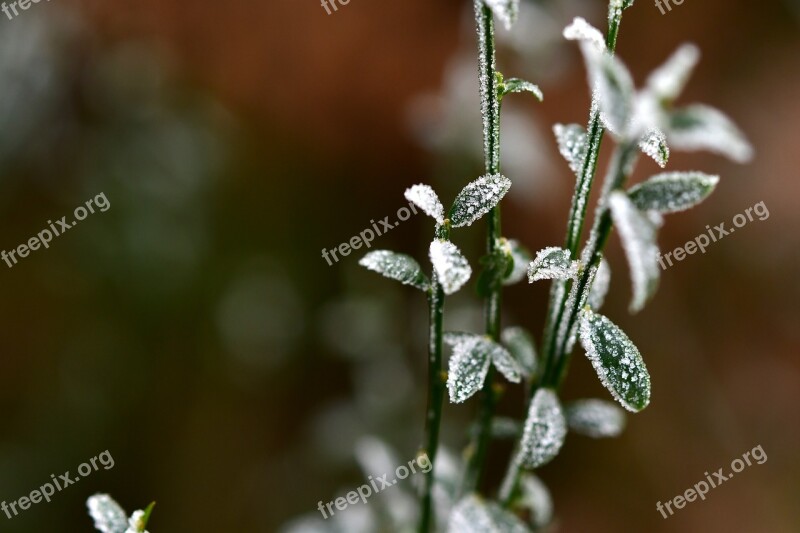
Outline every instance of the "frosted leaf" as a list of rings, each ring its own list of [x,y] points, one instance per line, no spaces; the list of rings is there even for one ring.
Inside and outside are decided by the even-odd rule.
[[[619,232],[629,265],[633,289],[633,296],[629,308],[632,313],[640,311],[659,286],[660,270],[658,263],[659,252],[656,242],[657,229],[644,213],[638,210],[625,193],[620,191],[615,191],[610,196],[609,203],[614,224]]]
[[[514,23],[515,23],[519,13],[519,0],[485,0],[486,5],[491,9],[494,14],[503,24],[506,30],[510,30]]]
[[[528,266],[532,258],[530,252],[517,241],[512,239],[507,241],[507,243],[513,262],[513,266],[511,271],[503,281],[503,285],[512,285],[524,279],[527,272]]]
[[[148,533],[145,528],[147,523],[149,516],[145,511],[141,510],[135,510],[132,514],[128,521],[128,527],[125,531],[125,533]]]
[[[566,409],[566,415],[568,427],[575,432],[593,438],[617,437],[621,434],[625,426],[625,412],[614,404],[603,400],[595,399],[573,401]]]
[[[396,280],[406,285],[410,285],[422,290],[427,290],[429,287],[429,281],[422,271],[420,266],[414,259],[407,255],[383,250],[377,250],[368,253],[359,261],[359,265],[378,273],[388,278]]]
[[[639,147],[641,151],[653,159],[661,168],[665,167],[669,159],[670,153],[665,134],[661,131],[657,129],[650,129],[645,135],[639,143]]]
[[[622,330],[607,318],[588,309],[584,309],[581,314],[579,331],[581,343],[601,382],[621,405],[630,411],[637,412],[645,408],[650,402],[651,390],[650,377],[639,351]]]
[[[448,525],[447,533],[530,533],[529,529],[514,515],[493,503],[485,501],[478,496],[473,494],[462,499],[453,510]]]
[[[610,285],[611,277],[611,273],[610,266],[606,260],[602,258],[591,287],[587,303],[593,310],[598,310],[602,307]]]
[[[435,219],[438,224],[444,224],[444,208],[436,193],[430,186],[422,184],[417,184],[406,190],[404,194],[406,199],[419,207],[427,215]]]
[[[588,149],[588,141],[586,132],[584,128],[577,124],[572,124],[566,125],[560,124],[556,124],[553,129],[557,142],[560,153],[568,163],[570,169],[578,176],[581,174]]]
[[[447,383],[451,402],[456,403],[461,403],[473,395],[483,386],[490,362],[510,381],[516,383],[520,382],[522,370],[520,366],[505,348],[485,336],[469,333],[449,332],[444,335],[444,342],[453,347],[453,355],[451,356]]]
[[[563,444],[566,434],[566,422],[556,393],[552,389],[542,388],[537,390],[531,403],[524,427],[523,436],[520,443],[520,458],[525,466],[531,468],[537,468],[551,461],[559,452]]]
[[[536,373],[538,366],[536,348],[532,337],[524,328],[518,327],[511,327],[503,330],[501,334],[501,340],[514,358],[519,364],[525,377],[529,379]]]
[[[524,473],[520,478],[519,486],[520,488],[520,498],[516,503],[530,512],[532,525],[537,529],[545,526],[551,522],[553,515],[553,501],[549,490],[537,476],[529,473]]]
[[[513,419],[506,417],[498,417],[496,416],[492,418],[491,431],[492,437],[498,439],[514,439],[519,438],[522,432],[522,427],[520,423]]]
[[[470,225],[488,212],[499,203],[508,191],[511,185],[510,180],[499,174],[485,175],[470,183],[458,194],[449,213],[449,217],[454,228]]]
[[[91,517],[94,521],[95,528],[103,533],[124,533],[128,527],[128,520],[127,515],[117,502],[111,498],[108,494],[96,494],[88,498],[87,503],[88,510]]]
[[[656,175],[646,181],[631,188],[628,192],[628,196],[636,207],[643,211],[655,211],[665,214],[674,213],[688,209],[700,203],[712,193],[719,180],[719,176],[705,174],[700,172],[673,172]]]
[[[700,57],[699,49],[693,44],[684,44],[676,50],[670,58],[661,66],[651,73],[646,83],[646,89],[654,96],[657,101],[668,104],[676,99],[683,90],[690,76]]]
[[[500,98],[511,93],[515,93],[528,92],[535,96],[539,101],[543,101],[544,96],[540,88],[536,85],[528,81],[516,78],[509,78],[502,83],[500,90]]]
[[[529,282],[532,283],[539,280],[565,280],[572,279],[577,275],[578,267],[578,262],[572,260],[569,250],[556,247],[549,247],[539,251],[534,260],[530,264],[528,271]]]
[[[719,110],[700,104],[696,104],[674,111],[670,118],[670,127],[668,131],[669,142],[676,149],[690,151],[705,150],[725,156],[738,163],[744,163],[750,161],[753,156],[753,148],[743,134],[729,118]]]
[[[581,49],[583,53],[589,74],[590,84],[596,93],[597,99],[602,121],[611,132],[619,136],[626,135],[628,128],[628,124],[631,118],[634,104],[635,91],[632,78],[627,68],[620,60],[606,52],[599,51],[593,46],[582,44]]]
[[[597,50],[602,52],[606,50],[606,41],[601,31],[594,27],[581,17],[576,17],[571,24],[564,29],[563,36],[568,40],[583,42],[590,44]]]
[[[452,242],[435,239],[431,243],[429,253],[437,278],[442,287],[445,294],[452,294],[457,291],[467,282],[471,275],[472,271],[467,261],[456,246]]]

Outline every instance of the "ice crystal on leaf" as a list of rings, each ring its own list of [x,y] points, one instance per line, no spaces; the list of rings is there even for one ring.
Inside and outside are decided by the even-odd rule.
[[[386,277],[400,282],[406,285],[410,285],[422,290],[427,290],[429,286],[429,281],[422,271],[420,266],[414,259],[407,255],[383,250],[376,250],[367,254],[359,261],[359,265],[378,273]]]
[[[618,137],[627,136],[634,105],[635,90],[632,78],[627,68],[621,61],[607,52],[599,50],[583,41],[581,47],[589,75],[590,85],[596,93],[601,118],[608,129]]]
[[[588,141],[586,132],[584,128],[577,124],[572,124],[566,125],[560,124],[556,124],[553,129],[557,142],[560,154],[564,157],[567,162],[569,167],[576,176],[580,176],[587,153],[588,149]]]
[[[687,151],[705,150],[725,156],[738,163],[745,163],[751,160],[753,156],[753,149],[744,135],[728,117],[720,111],[711,107],[700,104],[695,104],[675,111],[671,114],[668,135],[669,142],[676,149]]]
[[[559,401],[554,390],[546,388],[539,388],[535,394],[530,407],[524,427],[523,434],[520,444],[520,458],[524,465],[531,468],[537,468],[551,461],[559,452],[563,444],[566,434],[566,421]]]
[[[520,365],[504,347],[485,336],[469,333],[449,332],[444,335],[444,342],[453,347],[453,353],[450,359],[448,378],[447,382],[451,403],[461,403],[476,393],[483,385],[490,364],[494,364],[497,369],[510,381],[516,383],[520,382],[523,370]]]
[[[470,183],[458,194],[449,213],[449,217],[454,228],[470,225],[488,212],[499,203],[508,191],[512,182],[507,178],[499,174],[494,175],[485,175]]]
[[[576,17],[571,24],[564,29],[563,36],[568,40],[583,42],[588,43],[598,51],[602,52],[606,50],[606,41],[601,31],[594,27],[581,17]]]
[[[515,23],[519,13],[519,0],[485,0],[487,6],[491,9],[494,14],[503,24],[506,30],[510,30],[514,23]]]
[[[470,278],[472,271],[467,261],[456,246],[451,242],[438,239],[434,239],[431,243],[429,251],[430,259],[433,265],[438,280],[442,287],[445,294],[452,294],[459,290]]]
[[[512,271],[507,275],[503,281],[503,285],[511,285],[516,283],[525,278],[529,264],[532,259],[530,252],[516,240],[512,239],[506,241],[513,263]]]
[[[536,97],[540,102],[543,101],[544,96],[540,88],[531,82],[516,78],[511,78],[504,80],[500,87],[499,95],[501,98],[507,94],[527,92]]]
[[[647,132],[639,143],[639,147],[641,151],[653,159],[661,168],[665,167],[668,161],[670,153],[665,134],[661,131],[657,129],[652,129]]]
[[[90,497],[87,501],[87,506],[91,517],[94,521],[95,528],[103,533],[124,533],[128,526],[128,521],[127,514],[116,501],[107,494],[97,494]]]
[[[430,186],[422,184],[417,184],[406,190],[404,195],[406,199],[419,207],[426,214],[434,219],[439,224],[444,224],[444,208],[436,193]]]
[[[628,191],[628,195],[635,206],[642,211],[656,211],[663,214],[676,213],[693,207],[701,202],[711,194],[719,181],[719,177],[698,172],[673,172],[656,175],[646,181],[633,187]]]
[[[592,284],[587,302],[588,305],[595,311],[600,309],[603,304],[610,285],[611,273],[610,267],[608,263],[605,259],[602,259],[596,273],[595,278]]]
[[[508,349],[511,354],[521,367],[526,379],[531,377],[537,372],[537,354],[534,341],[531,335],[523,327],[511,327],[503,330],[501,334],[501,339],[503,343]]]
[[[568,405],[566,411],[566,417],[569,429],[577,433],[594,438],[616,437],[621,434],[625,426],[625,412],[615,404],[602,400],[596,399],[576,400]]]
[[[556,247],[548,247],[538,252],[535,259],[530,264],[528,271],[529,282],[532,283],[539,280],[565,280],[572,279],[577,275],[578,267],[578,262],[572,260],[569,250]]]
[[[453,510],[447,529],[448,533],[529,533],[530,531],[516,516],[504,510],[497,504],[485,501],[476,495],[469,495],[460,501]]]

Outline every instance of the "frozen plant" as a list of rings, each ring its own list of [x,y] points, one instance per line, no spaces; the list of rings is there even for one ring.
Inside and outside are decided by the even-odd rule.
[[[631,312],[639,312],[656,292],[659,280],[657,235],[666,215],[686,210],[702,202],[716,187],[719,177],[697,171],[660,173],[632,187],[627,186],[641,153],[653,159],[662,169],[668,165],[670,149],[711,151],[745,163],[753,154],[745,137],[721,111],[699,104],[679,108],[675,104],[700,56],[695,45],[683,45],[637,89],[627,68],[614,54],[624,10],[633,6],[634,0],[609,0],[607,35],[578,17],[562,33],[567,40],[578,42],[585,62],[592,99],[587,128],[577,124],[557,124],[553,129],[560,152],[577,178],[563,247],[549,246],[532,257],[518,242],[501,236],[500,205],[512,182],[500,173],[500,116],[502,99],[510,93],[527,92],[542,101],[540,88],[525,80],[505,77],[496,69],[494,19],[511,29],[520,10],[519,0],[473,0],[477,30],[479,83],[483,124],[485,175],[466,185],[447,212],[435,192],[428,185],[414,185],[405,196],[435,221],[434,238],[430,246],[431,275],[429,279],[414,258],[390,251],[372,251],[361,260],[361,266],[426,292],[430,310],[428,407],[424,451],[434,465],[421,489],[418,532],[427,533],[438,522],[454,533],[532,531],[548,526],[553,516],[553,503],[545,486],[532,472],[557,457],[569,431],[594,438],[618,437],[625,427],[625,411],[638,412],[650,404],[651,381],[641,353],[630,338],[607,317],[599,313],[609,287],[612,271],[602,256],[610,234],[616,228],[624,247],[632,284]],[[466,258],[450,239],[451,229],[467,226],[485,216],[488,243],[476,289],[485,302],[485,330],[480,332],[442,332],[444,298],[465,285],[473,273]],[[445,387],[452,403],[462,403],[477,395],[480,402],[458,485],[448,482],[450,502],[443,510],[432,506],[433,487],[438,486],[436,456]],[[552,281],[547,319],[538,351],[532,335],[518,326],[500,330],[502,288],[523,279],[527,273],[529,282]],[[560,393],[574,346],[579,341],[598,377],[615,401],[584,399],[563,403]],[[497,493],[478,493],[489,441],[493,438],[513,438],[516,442],[505,478]],[[595,179],[598,155],[606,131],[617,145],[607,170],[587,241],[579,250]],[[506,382],[523,384],[527,393],[523,420],[496,418],[495,407],[504,384],[495,376],[499,370]],[[448,373],[442,371],[442,343],[452,346]],[[449,512],[448,517],[436,517],[436,512]]]
[[[87,505],[90,515],[94,522],[94,527],[102,533],[148,533],[146,529],[155,502],[150,503],[145,510],[136,510],[129,517],[117,502],[107,494],[96,494],[88,498]]]

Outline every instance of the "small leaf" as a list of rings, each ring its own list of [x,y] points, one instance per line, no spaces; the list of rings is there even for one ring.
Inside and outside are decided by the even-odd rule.
[[[622,330],[607,318],[588,309],[584,309],[581,314],[579,330],[581,343],[601,382],[621,405],[632,412],[637,412],[645,408],[650,402],[651,390],[650,377],[638,350]]]
[[[557,142],[560,154],[564,157],[573,173],[578,177],[581,173],[588,149],[588,140],[586,132],[584,128],[577,124],[572,124],[566,125],[560,124],[556,124],[553,129]]]
[[[475,494],[464,497],[453,509],[448,524],[448,533],[530,533],[529,529],[514,515],[504,510],[497,504],[485,501]]]
[[[708,106],[697,104],[672,112],[670,119],[670,127],[668,133],[669,142],[676,149],[690,151],[705,150],[725,156],[738,163],[745,163],[751,160],[753,156],[753,148],[743,134],[729,118],[718,110]]]
[[[643,211],[656,211],[663,214],[676,213],[693,207],[701,202],[711,194],[719,181],[719,177],[698,172],[673,172],[656,175],[644,182],[633,187],[628,192],[628,196],[636,207]]]
[[[587,304],[595,311],[600,309],[604,302],[610,285],[611,275],[611,271],[608,262],[604,259],[602,259],[599,266],[592,284],[587,302]]]
[[[359,264],[367,269],[378,273],[388,278],[396,280],[406,285],[410,285],[422,290],[427,290],[429,287],[429,281],[422,271],[420,266],[414,259],[407,255],[383,250],[377,250],[369,253],[360,260]]]
[[[453,355],[450,361],[450,371],[448,377],[448,388],[450,392],[450,398],[453,403],[461,403],[477,392],[483,385],[490,362],[510,381],[516,383],[520,382],[522,370],[519,364],[504,347],[485,336],[476,334],[456,332],[449,332],[444,335],[444,342],[453,347]]]
[[[444,293],[448,295],[456,292],[467,282],[471,275],[472,271],[467,261],[456,246],[450,242],[437,239],[434,239],[431,243],[429,251],[430,259],[433,265],[439,283],[441,283]]]
[[[508,191],[511,185],[510,180],[499,174],[485,175],[470,183],[458,194],[449,213],[449,217],[454,228],[468,226],[483,216],[499,203]]]
[[[593,438],[617,437],[621,434],[625,426],[625,412],[614,404],[603,400],[595,399],[573,401],[566,409],[566,417],[569,428],[575,432]]]
[[[538,367],[536,350],[533,338],[524,328],[518,327],[511,327],[502,331],[501,336],[502,341],[522,369],[524,376],[529,379],[536,373]]]
[[[670,58],[650,75],[646,83],[646,90],[650,91],[656,99],[664,104],[669,104],[675,100],[683,90],[690,76],[700,57],[699,49],[693,44],[684,44],[676,50]]]
[[[532,259],[530,252],[516,240],[506,240],[513,262],[512,268],[503,281],[503,285],[511,285],[516,283],[525,278],[527,271],[528,265]]]
[[[519,11],[519,0],[485,0],[486,5],[492,10],[494,14],[503,24],[506,30],[510,30],[517,19]]]
[[[549,247],[539,251],[534,261],[530,263],[528,270],[528,277],[530,283],[540,280],[553,280],[551,279],[564,280],[573,279],[577,275],[578,267],[578,262],[571,260],[571,256],[569,250],[556,247]]]
[[[667,144],[666,137],[664,133],[657,129],[651,129],[645,135],[639,143],[639,147],[641,151],[653,159],[661,168],[665,167],[668,161],[670,154],[669,146]]]
[[[571,24],[564,29],[563,36],[568,40],[583,42],[588,43],[598,51],[603,52],[606,50],[606,40],[601,31],[594,27],[581,17],[576,17]]]
[[[531,468],[537,468],[551,461],[559,452],[563,444],[566,434],[566,422],[556,394],[552,389],[539,388],[531,402],[520,445],[520,457],[524,465]]]
[[[515,439],[520,437],[522,433],[522,427],[521,423],[513,419],[506,417],[498,417],[496,416],[492,418],[491,433],[492,437],[496,439]]]
[[[601,118],[608,129],[617,136],[626,135],[633,110],[635,91],[632,78],[627,68],[620,60],[606,52],[601,52],[591,45],[582,44],[581,48],[586,62],[591,86],[596,93],[598,106],[601,113]]]
[[[429,216],[435,219],[438,224],[444,224],[444,208],[436,193],[429,185],[417,184],[406,190],[404,195],[406,199],[419,207],[425,213]]]
[[[538,477],[529,473],[524,473],[520,478],[520,497],[517,504],[523,508],[528,510],[531,516],[530,523],[537,529],[542,528],[551,522],[553,515],[553,503],[552,498],[548,489]]]
[[[512,93],[517,93],[528,92],[535,96],[539,101],[543,101],[543,94],[540,88],[536,85],[528,81],[516,78],[510,78],[505,80],[499,87],[500,91],[499,95],[501,98],[506,95]]]
[[[659,252],[656,242],[657,229],[646,215],[639,211],[626,194],[620,191],[615,191],[610,196],[609,203],[614,224],[620,235],[629,265],[633,287],[633,296],[629,309],[633,313],[640,311],[656,291],[660,277],[660,271],[658,263]]]
[[[96,529],[104,533],[124,533],[128,526],[127,514],[116,501],[107,494],[95,494],[87,499],[87,506],[91,517],[94,521],[94,525]]]

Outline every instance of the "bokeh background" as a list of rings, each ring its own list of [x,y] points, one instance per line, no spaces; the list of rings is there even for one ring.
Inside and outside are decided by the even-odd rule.
[[[0,248],[10,250],[103,191],[112,208],[94,215],[10,269],[1,262],[0,381],[0,499],[11,501],[107,449],[115,457],[114,469],[101,470],[10,520],[0,514],[0,531],[92,531],[84,500],[95,491],[109,492],[129,511],[156,500],[151,532],[274,532],[316,513],[315,506],[365,482],[365,436],[381,438],[403,463],[414,456],[421,437],[424,407],[426,306],[421,295],[358,268],[358,251],[330,267],[320,255],[405,205],[401,192],[414,182],[432,183],[446,200],[481,172],[481,137],[470,1],[375,2],[354,0],[330,15],[315,1],[224,2],[160,0],[36,3],[13,20],[0,18]],[[688,0],[665,15],[643,0],[625,14],[618,50],[639,82],[681,42],[696,41],[705,55],[682,101],[710,102],[732,116],[757,147],[754,162],[740,167],[713,155],[674,153],[669,169],[695,168],[723,175],[716,193],[698,209],[669,217],[659,242],[668,251],[763,200],[771,214],[665,271],[660,291],[644,313],[629,316],[627,267],[615,237],[608,250],[614,276],[606,310],[642,350],[653,380],[653,403],[616,440],[597,441],[571,435],[559,459],[539,471],[555,500],[559,532],[688,531],[790,532],[800,530],[800,379],[797,278],[800,212],[797,135],[800,118],[800,8],[794,1]],[[559,32],[577,14],[604,28],[605,3],[599,0],[523,0],[521,20],[511,33],[500,31],[500,70],[538,82],[546,93],[543,105],[521,96],[503,106],[503,171],[514,183],[503,210],[504,233],[534,250],[561,243],[574,178],[558,155],[550,127],[557,122],[585,122],[589,103],[582,61]],[[654,508],[759,444],[769,457],[665,521]],[[507,291],[504,321],[541,332],[548,286],[522,284]],[[373,244],[424,258],[432,227],[420,214],[377,239]],[[447,328],[476,328],[481,314],[472,284],[447,303]],[[456,458],[466,441],[466,426],[477,405],[475,401],[446,409],[443,441]],[[575,355],[564,397],[607,396],[584,357]],[[479,223],[456,237],[474,265],[481,253],[483,226]],[[485,488],[496,486],[510,447],[501,442],[492,447]],[[401,505],[400,489],[371,499],[370,510]],[[520,396],[512,390],[501,404],[501,413],[522,417]],[[640,164],[637,180],[657,171],[653,163]]]

